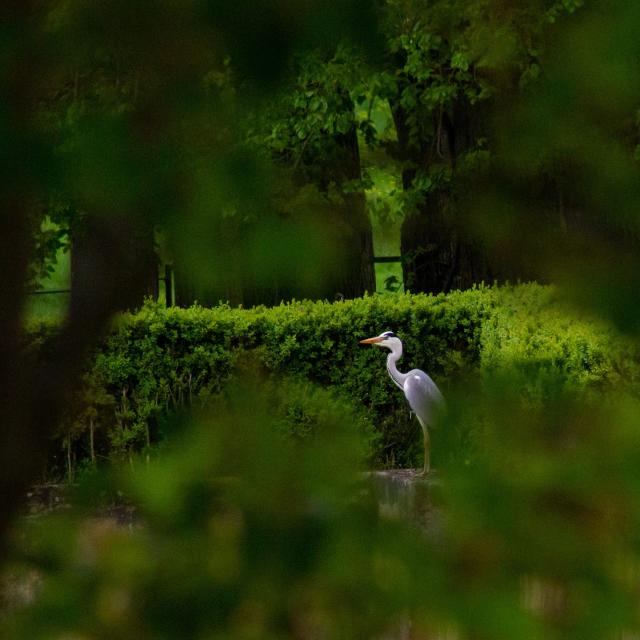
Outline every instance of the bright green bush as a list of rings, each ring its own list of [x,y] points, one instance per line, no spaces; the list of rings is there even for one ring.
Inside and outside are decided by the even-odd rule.
[[[249,365],[259,370],[264,384],[286,379],[292,404],[279,407],[282,428],[300,438],[312,433],[317,415],[305,412],[305,397],[320,387],[353,409],[361,431],[369,436],[373,465],[415,465],[420,457],[419,432],[403,397],[388,378],[382,351],[357,344],[359,340],[391,328],[403,338],[406,354],[400,366],[406,370],[416,367],[426,370],[446,393],[471,381],[507,375],[516,380],[526,401],[537,401],[563,387],[594,390],[635,386],[640,378],[640,359],[613,331],[592,320],[577,320],[560,304],[552,287],[525,285],[508,288],[483,288],[435,296],[416,295],[374,296],[339,302],[295,302],[272,308],[234,309],[224,306],[213,308],[168,309],[148,302],[139,312],[121,316],[92,359],[82,389],[60,436],[73,446],[76,458],[88,457],[88,420],[93,416],[92,431],[99,456],[126,457],[164,439],[164,415],[192,406],[204,406]],[[50,326],[37,331],[34,339],[46,357],[46,339]],[[459,449],[469,434],[458,434],[455,446]],[[474,427],[472,419],[466,427],[470,432]]]
[[[610,327],[595,318],[579,318],[561,302],[555,288],[530,285],[496,291],[495,307],[483,324],[480,353],[481,370],[484,377],[506,373],[515,381],[529,401],[539,403],[547,398],[549,394],[575,390],[604,391],[619,389],[624,390],[635,388],[640,380],[640,359],[636,348],[626,341]]]

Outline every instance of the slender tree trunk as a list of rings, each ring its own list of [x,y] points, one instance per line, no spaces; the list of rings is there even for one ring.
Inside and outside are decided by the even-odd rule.
[[[69,484],[73,484],[73,471],[71,449],[71,439],[70,435],[67,435],[65,443],[66,445],[66,450],[67,472],[67,480]]]
[[[95,468],[96,465],[95,446],[95,428],[94,419],[90,417],[89,422],[90,448],[90,455],[92,464]]]

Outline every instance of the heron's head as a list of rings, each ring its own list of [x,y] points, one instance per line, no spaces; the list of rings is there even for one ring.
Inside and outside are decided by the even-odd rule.
[[[366,339],[360,341],[360,344],[371,344],[375,346],[382,347],[392,350],[392,351],[401,348],[401,340],[391,331],[386,331],[378,336]]]

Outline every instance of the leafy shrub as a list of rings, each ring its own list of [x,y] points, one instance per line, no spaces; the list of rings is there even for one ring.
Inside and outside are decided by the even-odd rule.
[[[149,302],[138,312],[121,316],[91,359],[83,385],[60,439],[73,443],[78,459],[88,455],[89,420],[98,456],[126,458],[163,439],[164,416],[188,406],[203,407],[235,377],[244,375],[239,359],[261,369],[263,384],[285,379],[291,403],[277,406],[282,430],[302,439],[313,431],[316,409],[307,411],[316,388],[327,389],[329,395],[353,407],[355,422],[371,442],[371,463],[384,466],[417,464],[420,454],[419,432],[404,399],[388,377],[381,351],[357,344],[359,340],[391,328],[403,338],[406,354],[400,366],[406,370],[416,367],[426,370],[447,394],[473,380],[488,380],[504,374],[516,380],[527,402],[537,402],[563,387],[595,391],[622,386],[635,387],[640,377],[640,358],[612,330],[593,320],[578,320],[561,305],[552,286],[525,285],[502,288],[482,288],[436,296],[418,295],[375,296],[337,302],[294,302],[271,308],[233,309],[223,305],[209,309],[196,306],[189,309],[167,308]],[[33,342],[45,358],[50,325],[34,329]],[[468,441],[468,433],[459,433],[456,446]]]
[[[633,347],[611,328],[595,318],[577,318],[560,300],[555,288],[529,285],[496,291],[496,303],[492,313],[483,324],[481,339],[481,369],[485,377],[506,372],[513,378],[528,400],[539,404],[552,393],[581,390],[593,391],[632,388],[640,381],[640,363],[637,348]]]

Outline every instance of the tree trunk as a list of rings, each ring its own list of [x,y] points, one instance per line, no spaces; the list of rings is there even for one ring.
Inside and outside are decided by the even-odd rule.
[[[95,468],[96,465],[95,446],[95,428],[94,419],[90,417],[89,422],[90,449],[90,456],[92,464]]]
[[[128,307],[136,307],[141,305],[145,296],[157,300],[159,289],[158,266],[158,258],[155,250],[153,226],[145,221],[137,220],[138,224],[132,225],[114,216],[88,216],[74,233],[72,240],[71,261],[71,293],[72,301],[77,298],[73,291],[96,288],[95,293],[125,301]],[[121,243],[117,251],[107,255],[102,255],[95,248],[102,243],[108,246],[115,242]],[[115,269],[104,263],[105,259],[120,260],[121,264]],[[136,274],[141,286],[131,287],[128,276]],[[131,263],[131,272],[128,271],[127,263]],[[117,271],[119,278],[112,277]]]
[[[448,181],[442,186],[436,186],[414,210],[406,215],[401,232],[401,249],[405,290],[417,292],[444,292],[454,289],[465,289],[480,281],[490,281],[492,276],[486,252],[479,242],[468,235],[459,211],[459,205],[452,191],[451,185]],[[418,169],[427,172],[431,167],[439,166],[450,171],[454,181],[457,160],[460,155],[474,146],[478,124],[473,117],[480,119],[465,99],[459,99],[448,113],[443,111],[433,116],[431,135],[424,135],[420,141],[411,140],[407,117],[407,113],[397,101],[392,101],[391,106],[397,133],[400,159],[407,165],[402,174],[403,188],[407,191],[411,189]]]
[[[375,292],[375,274],[373,260],[373,239],[371,222],[367,211],[364,190],[358,190],[344,194],[344,200],[336,212],[344,230],[340,248],[340,256],[342,260],[341,270],[335,275],[335,279],[326,297],[330,298],[340,295],[346,298],[360,297],[366,292]],[[355,123],[345,135],[337,137],[338,146],[342,153],[338,162],[327,170],[327,178],[335,180],[340,185],[362,179],[360,152]],[[349,104],[353,107],[349,98]]]
[[[459,219],[455,201],[449,193],[442,191],[430,195],[418,208],[417,211],[406,215],[401,232],[401,251],[403,258],[403,273],[406,290],[431,293],[446,292],[457,289],[466,289],[481,281],[489,282],[494,278],[484,247],[476,240],[470,237]]]
[[[192,305],[197,298],[195,285],[192,277],[190,277],[187,270],[178,265],[175,269],[175,290],[174,294],[176,306],[186,308]]]
[[[69,484],[73,484],[73,471],[71,449],[71,436],[67,434],[67,438],[65,439],[66,449],[67,473],[67,479]]]

